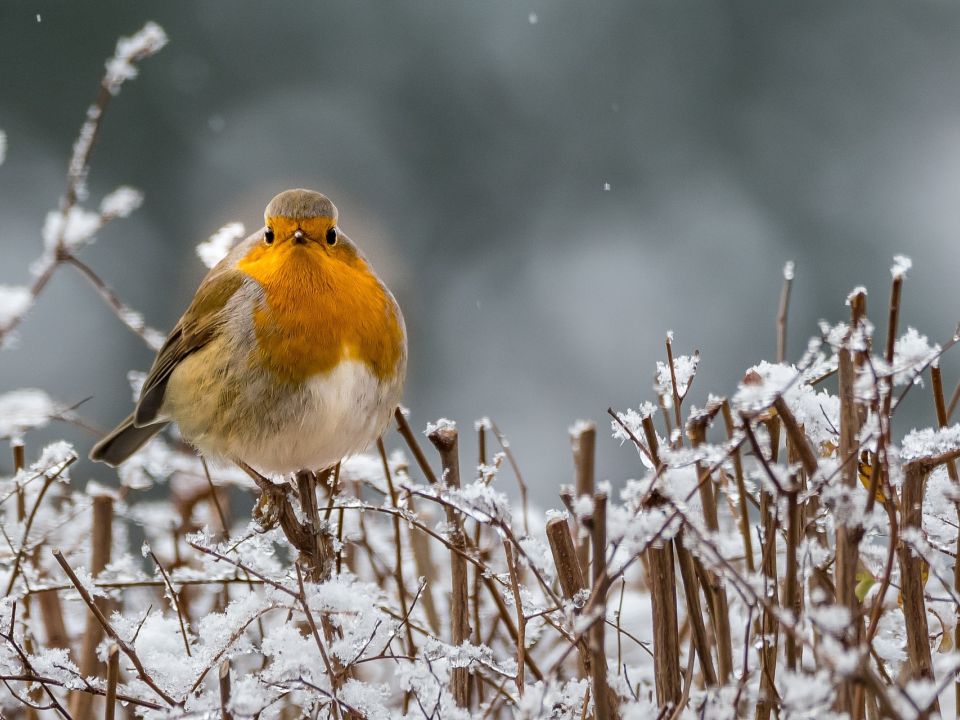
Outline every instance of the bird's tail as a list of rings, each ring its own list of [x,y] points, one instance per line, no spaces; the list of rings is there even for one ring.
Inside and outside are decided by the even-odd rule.
[[[131,414],[93,447],[89,455],[91,460],[103,462],[115,467],[123,462],[166,426],[168,422],[160,422],[140,427],[134,426],[134,415]]]

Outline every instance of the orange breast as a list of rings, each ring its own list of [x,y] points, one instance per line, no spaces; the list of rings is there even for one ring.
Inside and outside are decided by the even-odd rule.
[[[283,241],[276,246],[255,248],[236,267],[251,276],[263,287],[266,303],[255,311],[254,324],[259,349],[252,356],[253,362],[267,368],[284,381],[298,383],[318,374],[329,372],[344,358],[364,362],[379,379],[389,379],[397,372],[404,345],[402,326],[392,299],[364,260],[345,248],[334,248],[334,253],[314,242],[301,245]]]

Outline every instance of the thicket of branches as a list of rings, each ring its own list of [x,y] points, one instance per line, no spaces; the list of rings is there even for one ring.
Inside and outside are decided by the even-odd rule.
[[[959,338],[933,345],[914,329],[899,329],[900,300],[909,260],[897,257],[883,333],[867,319],[865,290],[850,293],[846,321],[823,326],[795,364],[784,361],[792,266],[786,267],[779,316],[779,358],[749,368],[733,398],[710,396],[704,408],[685,407],[700,356],[674,356],[672,336],[655,370],[651,403],[609,415],[611,433],[637,455],[640,480],[628,480],[619,494],[593,477],[597,424],[579,421],[570,430],[573,484],[558,488],[557,511],[530,508],[520,470],[501,431],[487,418],[475,423],[480,456],[459,458],[457,426],[445,419],[428,425],[422,441],[404,411],[375,453],[345,460],[338,468],[257,484],[237,469],[211,468],[175,438],[154,440],[119,470],[116,489],[70,477],[77,451],[65,442],[31,448],[31,432],[53,421],[82,422],[76,409],[64,408],[40,389],[0,395],[0,436],[10,438],[16,475],[0,479],[0,583],[0,702],[4,715],[190,717],[483,718],[922,718],[939,711],[938,699],[960,671],[958,536],[960,425],[949,425],[959,392],[946,400],[938,360]],[[123,323],[153,348],[160,339],[77,255],[106,224],[135,210],[141,194],[122,187],[89,210],[85,185],[93,145],[109,102],[166,39],[160,27],[150,25],[119,43],[75,145],[61,206],[48,215],[31,285],[0,288],[0,341],[6,346],[53,274],[67,267],[82,273]],[[920,392],[932,388],[931,427],[895,438],[892,421],[907,392]],[[242,230],[230,225],[198,249],[204,262],[213,264]],[[230,517],[238,494],[258,498],[251,518]],[[512,504],[505,493],[516,481],[521,501]],[[130,551],[134,537],[144,537],[140,555]]]

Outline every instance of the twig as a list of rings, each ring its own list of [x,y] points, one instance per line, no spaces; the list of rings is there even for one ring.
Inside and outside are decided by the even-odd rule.
[[[959,381],[953,392],[946,410],[946,415],[948,424],[960,400],[960,383]]]
[[[154,552],[150,550],[149,555],[157,567],[161,575],[167,590],[170,594],[171,600],[178,617],[181,635],[187,657],[192,656],[184,621],[184,616],[178,595],[172,584],[168,575]]]
[[[677,383],[672,346],[672,334],[668,333],[666,337],[665,344],[671,383],[674,416],[675,424],[678,429],[682,429],[681,407],[682,399],[679,392]],[[678,437],[677,441],[679,445],[683,444],[682,432]]]
[[[788,260],[783,269],[783,285],[781,291],[777,317],[777,362],[781,363],[785,362],[786,355],[787,335],[787,324],[789,303],[792,285],[794,277],[794,263]]]
[[[174,706],[178,703],[159,686],[146,671],[135,650],[124,641],[110,624],[78,578],[60,551],[56,549],[52,553],[91,612],[106,633],[117,645],[132,662],[139,678],[170,706]]]
[[[451,552],[451,643],[458,647],[470,637],[469,617],[468,577],[463,554]],[[450,488],[459,489],[460,485],[459,473],[458,440],[456,428],[451,425],[439,425],[427,435],[440,454],[445,485]],[[468,668],[459,667],[452,669],[452,694],[458,707],[466,707],[469,693],[469,677]],[[466,540],[461,516],[447,506],[447,519],[453,529],[450,535],[451,547],[466,548]]]
[[[437,484],[437,478],[421,448],[401,408],[397,407],[394,412],[394,415],[399,432],[406,442],[425,477],[431,485]]]
[[[335,702],[335,716],[339,716],[339,701],[336,696],[339,685],[338,674],[334,670],[321,638],[315,621],[306,598],[303,579],[299,564],[295,562],[294,566],[296,571],[299,590],[297,598],[303,610],[312,634],[319,651],[333,691],[333,698]]]
[[[94,270],[71,253],[64,251],[62,256],[63,262],[72,266],[93,286],[97,293],[110,308],[121,322],[125,326],[144,341],[149,348],[156,351],[160,349],[163,339],[163,334],[145,324],[140,314],[122,302],[113,290],[98,276]]]
[[[0,325],[0,348],[6,339],[21,323],[36,299],[45,288],[56,271],[71,254],[66,244],[67,218],[83,194],[92,152],[101,129],[103,119],[111,99],[119,90],[124,81],[135,76],[135,73],[112,74],[111,63],[107,63],[109,68],[100,83],[95,102],[89,107],[68,165],[66,189],[59,206],[61,221],[59,231],[47,253],[42,256],[38,262],[39,269],[29,291],[29,301],[23,311],[10,317],[4,325]],[[119,58],[115,54],[113,61],[119,60],[129,66],[158,52],[166,43],[166,37],[158,26],[149,23],[137,34],[141,41],[135,47],[129,46],[134,52]],[[101,213],[99,229],[114,217]],[[118,55],[121,47],[118,42]]]
[[[577,497],[588,496],[592,497],[594,490],[596,433],[596,425],[591,422],[580,422],[571,429],[570,440],[573,453],[575,482],[574,486]],[[590,564],[590,541],[586,534],[578,532],[578,556],[581,568],[585,573]],[[575,515],[574,522],[579,524]]]
[[[52,475],[43,474],[45,481],[25,522],[19,549],[16,552],[13,566],[4,596],[9,596],[13,588],[20,571],[21,565],[30,531],[39,508],[49,487],[77,460],[76,455],[62,464],[60,468]],[[15,460],[15,465],[19,462]]]
[[[394,534],[395,555],[394,576],[397,586],[397,593],[402,614],[407,617],[407,593],[403,576],[403,563],[401,533],[401,529],[399,517],[395,515],[392,519]],[[382,437],[377,439],[377,445],[383,468],[386,482],[392,505],[398,508],[398,500],[392,477]],[[415,656],[417,652],[411,628],[407,624],[406,629],[407,653],[411,656]],[[403,712],[407,712],[409,699],[409,695],[405,692]]]
[[[518,485],[521,499],[522,516],[524,525],[524,533],[529,535],[530,531],[529,522],[528,491],[527,486],[524,480],[518,464],[514,456],[509,442],[494,421],[491,421],[490,425],[491,429],[495,436],[511,467]]]
[[[602,619],[606,619],[606,598],[609,587],[607,577],[605,552],[607,543],[606,530],[606,513],[607,497],[605,493],[599,492],[593,495],[593,510],[590,519],[592,565],[591,569],[593,594],[600,599],[597,611]],[[593,625],[591,633],[591,647],[592,655],[591,670],[596,716],[596,720],[612,720],[619,717],[617,695],[609,688],[607,678],[607,665],[605,645],[605,622],[598,622]]]
[[[518,630],[516,643],[517,653],[517,666],[516,683],[518,692],[521,698],[524,694],[524,658],[526,650],[526,620],[524,614],[519,582],[511,545],[508,539],[503,539],[503,547],[509,572],[517,617],[517,626]]]
[[[216,486],[214,485],[206,458],[200,454],[200,459],[209,488],[211,502],[215,509],[226,539],[230,540],[230,534],[224,511],[220,503]]]

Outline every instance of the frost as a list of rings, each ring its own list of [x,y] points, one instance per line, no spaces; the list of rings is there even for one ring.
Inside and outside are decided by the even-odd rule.
[[[636,410],[628,409],[624,412],[618,412],[617,416],[620,422],[611,421],[611,427],[613,438],[618,440],[622,443],[632,441],[631,434],[637,438],[643,438],[643,420],[654,415],[657,409],[653,403],[645,402]]]
[[[453,668],[465,668],[475,664],[482,665],[494,670],[499,674],[509,676],[516,672],[516,664],[510,659],[498,664],[494,657],[493,652],[489,647],[465,642],[457,646],[453,646],[433,638],[428,638],[425,643],[423,649],[425,657],[431,660],[446,659]]]
[[[912,261],[909,257],[902,255],[896,255],[894,258],[894,263],[890,270],[891,274],[894,279],[900,279],[904,278],[906,274],[912,267]]]
[[[746,378],[740,385],[733,401],[738,410],[757,413],[770,407],[777,395],[782,395],[786,403],[808,435],[819,448],[836,440],[836,430],[839,426],[839,398],[822,391],[818,392],[804,382],[801,373],[792,365],[763,362],[748,371]]]
[[[19,286],[0,285],[0,328],[7,326],[14,320],[26,313],[33,303],[33,297],[30,288]]]
[[[445,486],[436,489],[432,488],[423,492],[439,492],[443,498],[467,514],[481,522],[489,523],[495,521],[509,524],[511,515],[509,498],[482,479],[466,485],[459,489],[449,488]]]
[[[848,608],[840,605],[827,605],[825,606],[814,606],[808,609],[808,615],[816,627],[823,632],[829,633],[840,638],[846,633],[851,623],[851,615]]]
[[[867,296],[867,289],[863,286],[858,286],[852,289],[847,296],[845,303],[848,306],[852,305],[854,298],[861,296]]]
[[[147,22],[142,29],[132,36],[119,38],[114,55],[106,61],[106,72],[103,82],[104,87],[112,94],[117,94],[125,81],[136,78],[138,73],[135,62],[154,54],[164,47],[168,41],[166,33],[160,26],[153,22]]]
[[[907,384],[919,379],[918,374],[939,357],[942,348],[937,344],[930,345],[926,336],[920,334],[914,327],[909,327],[906,333],[896,340],[894,348],[894,359],[893,368],[895,384],[900,385]]]
[[[45,246],[49,251],[56,248],[60,242],[69,249],[75,249],[81,245],[89,243],[102,226],[102,219],[99,213],[87,210],[79,206],[74,206],[69,209],[66,216],[59,210],[50,211],[46,217],[42,232]]]
[[[680,355],[673,358],[673,373],[676,379],[676,394],[681,398],[685,397],[696,373],[699,360],[699,353],[695,353],[691,356]],[[656,366],[656,377],[653,389],[656,395],[673,400],[673,379],[671,375],[670,366],[666,363],[657,361]]]
[[[427,424],[423,434],[428,435],[441,430],[455,430],[457,426],[455,422],[446,418],[439,418],[438,420]]]
[[[795,275],[795,264],[792,260],[786,262],[783,268],[783,276],[785,280],[793,280]]]
[[[779,680],[782,688],[782,698],[785,709],[799,713],[810,713],[816,709],[827,710],[832,703],[835,695],[835,691],[828,672],[822,671],[812,675],[786,671]]]
[[[102,199],[100,207],[101,216],[122,218],[127,217],[133,212],[140,207],[143,201],[143,194],[137,189],[127,186],[120,186]]]
[[[907,463],[911,461],[934,457],[946,453],[960,450],[960,423],[953,426],[936,430],[929,428],[911,431],[903,440],[900,454],[902,462]]]
[[[592,421],[580,419],[568,428],[568,434],[572,437],[578,437],[584,433],[595,429],[595,425]]]
[[[245,233],[245,226],[239,222],[232,222],[223,226],[206,241],[197,245],[196,250],[197,254],[205,266],[212,268],[224,258],[238,241],[242,239]]]
[[[7,438],[16,437],[28,430],[45,426],[58,412],[56,405],[47,393],[38,389],[21,389],[0,395],[0,437]]]
[[[34,471],[39,472],[55,474],[55,470],[61,470],[63,465],[70,463],[76,460],[78,456],[77,453],[71,444],[65,441],[57,441],[44,447],[38,460],[31,466]],[[60,473],[60,478],[65,480],[66,476]]]

